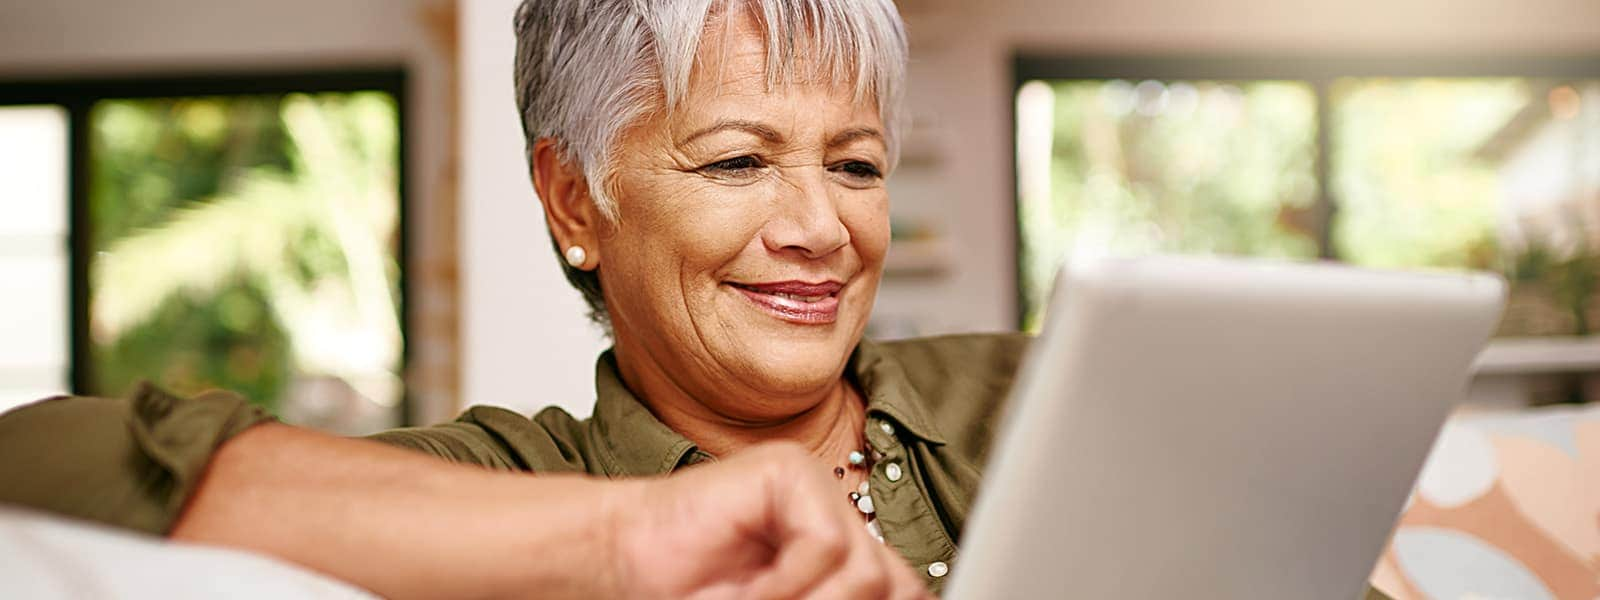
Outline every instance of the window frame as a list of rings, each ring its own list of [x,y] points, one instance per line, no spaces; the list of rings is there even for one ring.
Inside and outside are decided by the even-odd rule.
[[[1340,261],[1333,248],[1332,229],[1339,202],[1331,188],[1330,150],[1333,146],[1330,110],[1332,85],[1339,78],[1481,78],[1504,77],[1564,79],[1600,79],[1600,54],[1511,55],[1284,55],[1268,57],[1242,54],[1134,54],[1055,53],[1023,51],[1014,53],[1008,103],[1012,198],[1012,288],[1015,292],[1014,323],[1019,330],[1023,327],[1028,300],[1022,287],[1023,232],[1020,220],[1021,199],[1018,181],[1016,96],[1025,83],[1035,80],[1204,80],[1227,81],[1272,80],[1304,82],[1313,88],[1316,117],[1315,157],[1313,171],[1317,186],[1313,207],[1319,260]]]
[[[223,96],[372,91],[384,92],[394,97],[399,121],[396,141],[398,154],[396,258],[401,270],[398,284],[401,342],[399,372],[403,382],[411,361],[410,338],[413,321],[410,281],[410,170],[409,129],[413,119],[408,94],[408,72],[403,66],[383,65],[348,69],[300,69],[208,71],[187,73],[119,74],[115,76],[0,80],[0,106],[25,105],[54,105],[67,112],[68,218],[69,380],[71,393],[81,395],[90,393],[93,365],[89,335],[89,255],[93,224],[89,218],[90,162],[90,112],[96,102],[112,99],[139,99],[196,96]],[[397,408],[400,426],[411,425],[413,400],[409,386],[403,385]]]

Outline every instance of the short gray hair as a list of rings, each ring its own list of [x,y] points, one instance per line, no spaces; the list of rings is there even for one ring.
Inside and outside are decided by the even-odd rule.
[[[614,223],[618,212],[611,192],[612,146],[621,130],[659,107],[670,112],[685,95],[698,46],[709,17],[738,6],[751,8],[765,29],[769,84],[780,85],[811,74],[853,81],[858,99],[874,96],[884,125],[891,169],[897,158],[905,118],[901,109],[907,52],[904,26],[891,0],[523,0],[514,17],[517,45],[514,74],[516,97],[529,156],[539,138],[554,138],[562,159],[582,169],[598,211]],[[562,259],[563,248],[555,251],[569,282],[581,292],[591,308],[591,318],[609,330],[609,322],[597,273],[573,268]],[[801,58],[820,72],[796,73]]]

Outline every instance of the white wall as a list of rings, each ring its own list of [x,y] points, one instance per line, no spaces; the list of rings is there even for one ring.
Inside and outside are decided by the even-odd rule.
[[[221,2],[209,0],[146,0],[134,2],[108,2],[100,0],[52,0],[45,2],[9,1],[0,4],[0,71],[7,75],[26,74],[57,75],[260,65],[319,66],[381,61],[394,62],[421,59],[427,44],[416,18],[424,0],[274,0],[270,2]]]
[[[462,380],[463,399],[472,404],[497,404],[530,413],[545,405],[558,405],[579,416],[588,416],[594,398],[592,372],[596,356],[607,346],[598,330],[585,320],[586,308],[578,293],[566,283],[552,249],[540,206],[531,186],[523,156],[523,139],[515,107],[512,83],[514,44],[511,21],[518,0],[462,0],[460,23],[461,57],[460,100],[462,104],[460,233],[463,281]]]

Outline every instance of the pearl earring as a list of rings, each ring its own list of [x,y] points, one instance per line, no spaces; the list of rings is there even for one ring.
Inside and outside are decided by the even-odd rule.
[[[574,245],[569,247],[565,252],[565,258],[568,264],[575,268],[581,268],[586,261],[586,252],[583,247]]]

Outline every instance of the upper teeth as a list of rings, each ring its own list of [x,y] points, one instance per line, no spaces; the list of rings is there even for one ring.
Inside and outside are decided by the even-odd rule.
[[[832,296],[832,293],[815,295],[803,295],[783,292],[769,291],[746,285],[740,284],[733,284],[736,286],[757,293],[774,296],[796,301],[810,303],[817,302]]]
[[[827,297],[827,295],[805,296],[787,293],[778,292],[770,294],[772,295],[793,300],[810,303],[811,302],[816,302]]]

